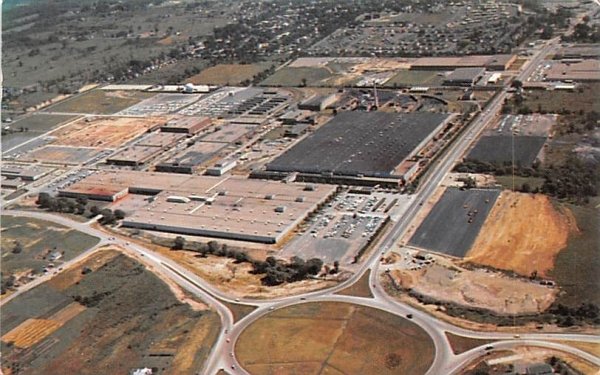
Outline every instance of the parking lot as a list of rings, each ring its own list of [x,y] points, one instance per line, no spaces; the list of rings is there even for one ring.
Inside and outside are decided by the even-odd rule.
[[[375,193],[375,195],[354,194],[344,192],[335,197],[323,211],[305,223],[296,237],[285,246],[280,255],[284,257],[298,256],[305,259],[316,257],[323,260],[327,264],[331,264],[335,261],[339,261],[341,265],[348,266],[352,264],[355,256],[361,248],[365,246],[385,220],[391,210],[397,206],[397,194],[387,193]]]

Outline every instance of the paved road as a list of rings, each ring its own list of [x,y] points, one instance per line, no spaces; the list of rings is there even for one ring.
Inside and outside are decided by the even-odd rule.
[[[260,300],[237,299],[221,291],[176,263],[144,247],[90,226],[91,222],[83,223],[47,213],[20,211],[4,211],[5,214],[49,220],[100,238],[100,244],[80,255],[72,263],[88,255],[102,244],[113,244],[121,246],[155,271],[163,274],[204,301],[219,313],[221,320],[222,330],[202,371],[203,374],[215,374],[221,368],[236,373],[246,373],[232,354],[235,343],[241,333],[255,321],[275,309],[306,302],[327,301],[347,302],[376,308],[402,316],[412,314],[412,320],[426,331],[434,340],[436,355],[428,374],[452,374],[458,372],[462,366],[484,354],[482,346],[459,355],[454,354],[446,337],[445,332],[481,339],[498,340],[493,344],[495,349],[510,348],[523,344],[547,347],[571,353],[600,366],[600,360],[596,357],[567,345],[547,340],[598,342],[597,336],[572,334],[521,334],[517,340],[512,333],[483,332],[472,331],[451,325],[409,305],[396,301],[385,293],[379,282],[379,257],[391,248],[396,241],[402,237],[421,208],[419,203],[430,198],[454,164],[465,152],[470,144],[483,130],[486,125],[496,116],[509,92],[505,89],[493,98],[487,108],[474,119],[467,130],[453,143],[447,151],[431,168],[403,216],[398,219],[381,242],[378,251],[373,251],[350,279],[332,288],[303,294],[299,296],[283,297],[266,301]],[[334,293],[353,284],[369,269],[371,273],[369,282],[374,298],[370,299],[357,297],[336,295]],[[542,59],[557,46],[558,39],[552,39],[534,57],[516,78],[522,80],[531,74]],[[234,323],[232,314],[222,301],[258,306],[258,308],[241,320]],[[39,279],[33,282],[0,303],[0,306],[43,281]]]

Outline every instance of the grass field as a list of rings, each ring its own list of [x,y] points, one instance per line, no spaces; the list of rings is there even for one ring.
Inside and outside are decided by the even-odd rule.
[[[190,82],[194,84],[204,84],[227,85],[236,85],[246,80],[252,80],[255,75],[269,68],[270,64],[268,63],[261,63],[259,64],[221,64],[205,69],[198,74],[187,79],[185,82]]]
[[[527,177],[515,176],[514,181],[514,186],[516,190],[520,189],[523,184],[526,183],[530,185],[531,189],[536,189],[534,188],[540,189],[544,181],[544,178],[538,177]],[[494,177],[497,183],[501,185],[503,189],[512,190],[513,186],[513,180],[512,176],[505,175],[503,176],[496,176]]]
[[[534,91],[526,94],[524,104],[533,111],[545,111],[551,113],[558,113],[567,111],[576,112],[582,111],[587,112],[593,111],[600,112],[600,103],[597,99],[600,94],[600,83],[587,83],[581,85],[582,91],[571,92],[562,90],[546,91]]]
[[[98,242],[98,238],[46,221],[30,218],[23,218],[4,215],[1,218],[1,270],[4,278],[14,274],[25,273],[32,270],[39,274],[49,263],[54,263],[57,268],[60,263],[70,260],[85,250],[93,246]],[[57,250],[62,256],[59,260],[52,262],[46,259],[46,255]],[[15,240],[21,244],[23,250],[19,253],[14,253]]]
[[[432,363],[434,352],[433,342],[423,330],[408,320],[379,310],[342,303],[308,303],[278,310],[257,321],[243,332],[236,345],[237,356],[244,368],[253,374],[399,374],[424,374]]]
[[[342,290],[335,294],[354,296],[368,298],[373,298],[371,291],[369,286],[370,270],[367,270],[364,275],[351,286]]]
[[[600,202],[596,199],[587,206],[568,205],[576,220],[579,233],[574,233],[570,235],[565,249],[556,256],[554,268],[549,272],[550,276],[556,280],[558,284],[565,293],[561,293],[557,302],[574,307],[584,303],[593,303],[600,306],[600,297],[596,275],[600,275],[600,258],[598,254],[598,245],[600,241],[600,217],[598,206]]]
[[[492,340],[485,340],[456,335],[451,333],[445,332],[446,335],[454,353],[455,354],[459,354],[465,352],[469,350],[488,343],[493,342]]]
[[[155,95],[154,93],[148,93],[133,91],[105,91],[100,89],[96,89],[63,101],[47,109],[47,111],[58,112],[88,113],[91,114],[113,114],[142,101]]]
[[[113,250],[104,250],[96,253],[85,261],[59,275],[62,281],[58,283],[45,283],[27,292],[3,306],[2,369],[5,373],[18,367],[20,374],[66,374],[129,373],[134,367],[156,367],[160,374],[191,374],[199,372],[218,334],[219,328],[219,318],[215,312],[194,309],[174,296],[167,285],[134,260]],[[89,267],[92,271],[85,275],[81,274],[83,267]]]
[[[327,69],[323,68],[300,67],[296,68],[285,67],[278,70],[259,84],[263,86],[302,86],[306,79],[306,86],[318,86],[322,84],[321,82],[331,77],[332,75]]]

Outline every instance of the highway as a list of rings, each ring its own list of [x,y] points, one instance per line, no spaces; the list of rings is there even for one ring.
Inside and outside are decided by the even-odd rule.
[[[420,203],[431,199],[445,177],[485,127],[499,112],[505,100],[510,94],[505,87],[490,102],[483,112],[479,113],[464,132],[455,140],[424,177],[407,210],[393,225],[379,243],[379,247],[369,255],[351,278],[331,288],[298,295],[265,300],[238,299],[220,290],[175,262],[141,245],[131,242],[126,238],[93,227],[94,220],[83,223],[74,221],[68,218],[48,213],[30,211],[4,210],[3,214],[48,220],[97,237],[101,240],[97,245],[64,264],[64,268],[76,263],[106,244],[118,245],[152,270],[170,279],[202,300],[219,314],[221,321],[221,332],[203,368],[198,371],[203,374],[216,374],[221,368],[235,374],[247,374],[238,361],[233,350],[239,337],[247,327],[273,310],[302,303],[327,301],[351,303],[379,309],[401,316],[413,315],[411,319],[431,336],[435,346],[435,358],[427,374],[433,375],[458,373],[466,364],[485,354],[484,346],[473,349],[459,355],[454,354],[445,333],[451,333],[474,338],[494,340],[494,350],[508,349],[524,345],[538,346],[567,352],[600,366],[600,359],[590,354],[565,344],[549,340],[598,342],[598,337],[591,335],[555,333],[519,333],[519,337],[515,339],[515,333],[482,332],[474,331],[455,326],[407,304],[401,303],[385,293],[380,283],[379,258],[402,238],[422,207]],[[547,42],[523,68],[516,78],[522,81],[531,74],[539,63],[558,46],[559,38]],[[370,271],[369,285],[374,298],[364,298],[334,294],[353,284],[368,271]],[[234,323],[233,315],[224,302],[257,306],[255,310],[239,321]],[[31,282],[0,302],[1,306],[25,292],[45,281],[53,275],[48,275]]]

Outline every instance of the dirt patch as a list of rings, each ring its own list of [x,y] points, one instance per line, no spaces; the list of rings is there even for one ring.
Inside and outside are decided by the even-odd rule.
[[[49,134],[58,138],[52,144],[78,147],[93,147],[116,148],[136,137],[166,121],[166,118],[162,117],[134,118],[114,117],[101,117],[97,118],[88,118],[82,119]]]
[[[559,251],[566,247],[570,231],[576,230],[575,220],[569,210],[563,207],[557,210],[547,196],[516,193],[506,191],[501,194],[465,260],[475,263],[486,265],[499,269],[510,270],[529,277],[535,270],[539,276],[546,276],[549,270],[553,268],[555,258]]]
[[[185,83],[202,84],[229,85],[235,85],[247,80],[252,80],[255,75],[265,70],[269,67],[269,64],[262,63],[264,64],[220,64],[203,70],[202,72],[187,79]]]
[[[437,300],[454,303],[465,307],[489,310],[502,315],[536,313],[546,310],[554,300],[558,290],[527,281],[508,277],[498,272],[491,272],[485,269],[477,269],[471,270],[454,266],[445,266],[438,264],[433,264],[420,269],[408,270],[393,270],[390,275],[400,287]]]
[[[400,373],[413,374],[424,374],[432,363],[434,352],[433,342],[421,328],[408,320],[379,310],[343,303],[309,303],[278,310],[255,322],[242,333],[236,345],[236,352],[241,364],[253,374],[289,373],[316,374],[396,374]]]

